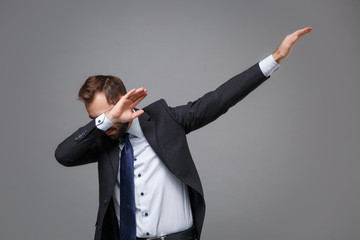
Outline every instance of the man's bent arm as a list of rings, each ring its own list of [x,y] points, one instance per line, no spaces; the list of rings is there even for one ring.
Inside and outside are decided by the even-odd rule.
[[[137,117],[143,113],[143,110],[133,111],[133,109],[141,100],[145,98],[147,94],[147,90],[143,88],[132,89],[122,97],[114,107],[97,117],[97,118],[78,130],[60,144],[55,152],[55,157],[59,163],[65,166],[76,166],[91,163],[98,161],[98,154],[100,154],[97,150],[97,141],[112,124],[118,122],[127,122]],[[111,117],[111,122],[106,116],[107,113]]]
[[[93,120],[86,125],[80,128],[70,136],[60,143],[55,152],[55,157],[59,163],[65,166],[76,166],[95,162],[97,161],[96,142],[105,132],[97,128],[95,124],[95,120]]]

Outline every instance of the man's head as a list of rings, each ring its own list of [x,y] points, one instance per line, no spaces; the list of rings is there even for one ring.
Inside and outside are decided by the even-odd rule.
[[[79,91],[78,96],[80,100],[87,104],[92,102],[96,93],[104,92],[107,102],[114,105],[119,101],[120,97],[126,94],[126,89],[121,79],[115,76],[109,75],[95,75],[88,78],[82,86]]]
[[[122,96],[126,94],[126,89],[121,79],[117,77],[109,75],[95,75],[88,78],[85,82],[80,89],[78,94],[79,100],[83,101],[90,118],[94,119],[103,113],[111,109],[119,100]],[[127,130],[128,123],[115,123],[111,128],[106,131],[106,133],[111,139],[116,140]]]

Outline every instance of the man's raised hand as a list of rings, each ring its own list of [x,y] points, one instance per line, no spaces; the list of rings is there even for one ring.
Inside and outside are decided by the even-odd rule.
[[[143,88],[139,88],[137,89],[133,89],[128,92],[128,93],[121,97],[119,101],[115,104],[113,108],[106,112],[105,111],[105,116],[113,123],[124,123],[132,121],[132,120],[141,115],[144,111],[142,110],[138,110],[134,112],[133,110],[137,104],[141,102],[147,95],[147,90]]]
[[[292,49],[297,41],[303,36],[308,33],[311,32],[312,28],[313,27],[305,27],[307,28],[300,29],[286,36],[280,45],[272,55],[275,61],[280,64],[282,62],[287,58],[292,50]]]

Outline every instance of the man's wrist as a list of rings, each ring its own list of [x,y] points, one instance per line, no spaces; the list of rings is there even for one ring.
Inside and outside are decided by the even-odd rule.
[[[277,51],[275,51],[272,55],[273,59],[279,64],[284,60],[284,56],[283,56]]]
[[[270,75],[271,74],[278,69],[280,65],[277,63],[273,56],[274,55],[270,55],[264,59],[263,60],[259,62],[259,66],[261,70],[266,77],[269,77]]]
[[[95,119],[95,123],[96,127],[100,129],[101,130],[105,131],[109,129],[113,124],[106,116],[104,112],[103,114],[102,114]]]

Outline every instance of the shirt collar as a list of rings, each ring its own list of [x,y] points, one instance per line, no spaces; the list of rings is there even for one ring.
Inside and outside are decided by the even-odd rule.
[[[132,135],[139,138],[144,136],[140,126],[139,120],[140,119],[136,118],[132,121],[132,123],[129,128],[127,132]]]

